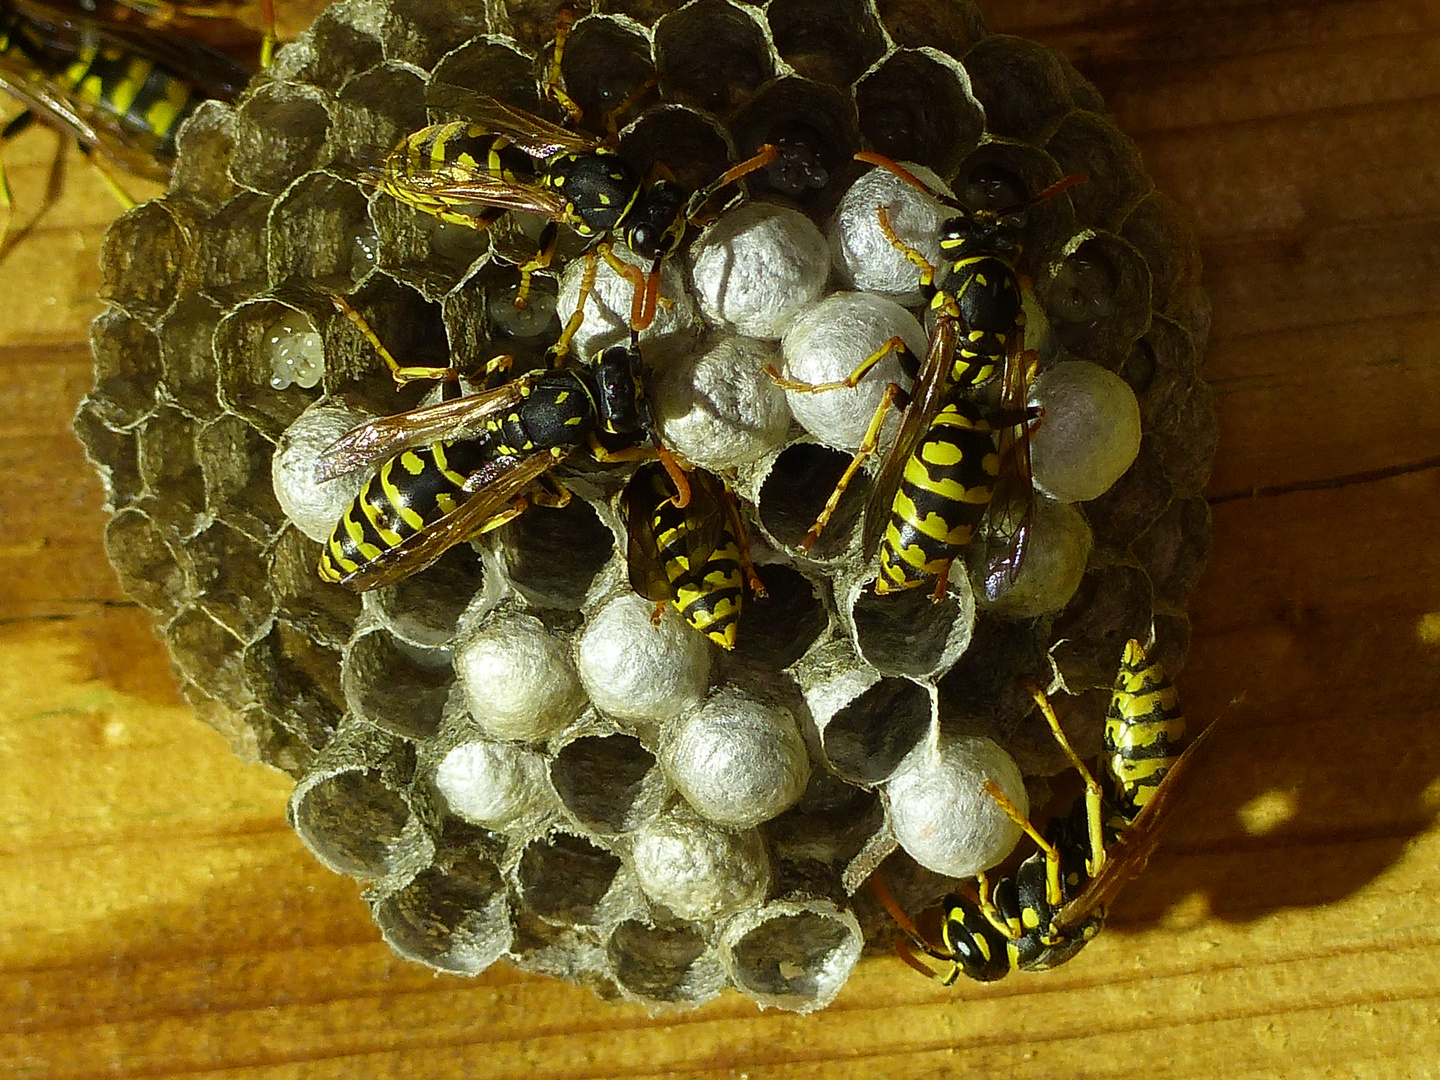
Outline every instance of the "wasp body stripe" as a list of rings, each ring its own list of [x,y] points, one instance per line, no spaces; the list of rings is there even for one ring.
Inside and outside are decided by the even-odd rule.
[[[1115,784],[1116,816],[1122,825],[1134,820],[1179,758],[1186,728],[1173,684],[1159,663],[1149,658],[1136,641],[1127,644],[1116,679],[1104,732],[1106,767]]]
[[[1000,469],[992,432],[978,405],[966,398],[957,398],[942,408],[912,455],[906,461],[890,510],[890,517],[880,543],[880,573],[876,587],[881,593],[925,585],[943,572],[971,540],[985,516]]]
[[[488,460],[488,450],[477,440],[455,440],[408,449],[386,461],[367,482],[335,528],[322,554],[319,576],[328,581],[338,581],[380,557],[385,552],[401,544],[433,522],[452,512],[470,496],[464,489],[466,475]]]

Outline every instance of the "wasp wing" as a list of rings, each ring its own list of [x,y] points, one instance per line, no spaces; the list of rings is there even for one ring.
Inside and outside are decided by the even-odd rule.
[[[959,335],[959,323],[952,318],[942,315],[937,318],[922,364],[911,391],[911,399],[896,439],[883,461],[866,505],[863,539],[865,558],[873,557],[888,521],[892,504],[907,462],[930,427],[935,416],[943,406],[949,390],[949,369]]]
[[[647,465],[638,470],[622,497],[622,506],[627,528],[627,566],[632,589],[647,600],[674,600],[674,589],[660,557],[660,541],[654,531],[655,511],[669,496],[663,482],[655,479],[664,476],[663,466]],[[692,570],[702,567],[722,544],[728,542],[726,495],[721,481],[706,470],[695,469],[687,472],[692,498],[684,511],[684,527],[681,539],[685,559]]]
[[[1107,849],[1107,859],[1100,872],[1087,884],[1082,892],[1060,909],[1052,923],[1052,933],[1062,935],[1079,927],[1095,912],[1106,909],[1125,886],[1142,872],[1159,844],[1188,783],[1188,774],[1199,751],[1219,725],[1215,721],[1196,736],[1173,766],[1139,815]]]
[[[1015,347],[1007,357],[999,410],[1001,417],[996,437],[1001,473],[989,510],[985,554],[984,591],[992,601],[1015,582],[1027,553],[1036,504],[1031,455],[1028,396],[1038,362],[1037,353],[1024,350],[1022,332],[1017,331],[1013,339]]]
[[[376,418],[359,425],[326,447],[317,458],[314,475],[317,481],[325,481],[360,469],[375,461],[390,457],[407,447],[426,444],[442,439],[474,438],[484,432],[487,421],[510,410],[523,399],[539,373],[526,373],[494,389],[388,416]]]
[[[581,154],[594,152],[601,143],[592,136],[565,128],[489,95],[453,83],[431,83],[426,102],[434,109],[455,113],[493,133],[505,135],[516,147],[533,157],[547,159],[564,152]]]
[[[142,15],[130,5],[98,3],[93,11],[42,0],[6,0],[6,8],[13,10],[45,36],[47,46],[69,55],[100,42],[111,44],[134,56],[149,60],[169,73],[191,84],[203,96],[232,101],[247,84],[255,71],[220,49],[172,30],[162,31],[145,23]],[[261,36],[249,30],[258,59]],[[137,17],[125,18],[133,10]]]
[[[551,452],[542,452],[533,455],[498,458],[467,479],[466,487],[474,487],[474,493],[455,509],[365,564],[340,582],[353,591],[366,591],[396,582],[430,566],[450,548],[474,535],[532,486],[557,460]]]
[[[368,180],[403,201],[424,203],[431,202],[453,207],[475,204],[536,213],[556,221],[567,221],[570,217],[569,203],[559,191],[538,183],[503,177],[483,169],[467,168],[451,163],[440,169],[415,173],[408,173],[383,167],[368,170]]]
[[[123,131],[114,117],[65,92],[58,85],[39,77],[39,73],[7,56],[0,56],[0,90],[8,94],[51,126],[70,135],[86,146],[106,156],[131,174],[162,183],[170,178],[170,164],[158,157],[160,142],[151,135]]]
[[[648,486],[638,491],[636,485],[640,475],[638,472],[622,493],[621,508],[626,528],[627,542],[626,564],[629,582],[633,591],[643,598],[657,602],[673,600],[673,593],[668,576],[659,557],[659,543],[654,531],[654,510],[659,502],[658,493],[652,494]]]

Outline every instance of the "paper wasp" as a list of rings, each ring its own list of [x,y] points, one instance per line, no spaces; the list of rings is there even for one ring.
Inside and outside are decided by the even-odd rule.
[[[630,321],[633,329],[642,330],[652,323],[659,299],[659,266],[680,244],[690,223],[698,223],[710,202],[725,186],[772,161],[776,150],[769,146],[692,194],[668,176],[642,177],[602,139],[557,125],[487,95],[455,91],[452,107],[470,119],[425,127],[402,140],[371,180],[382,190],[408,205],[447,221],[484,229],[506,210],[532,211],[551,220],[536,257],[522,267],[516,303],[523,307],[532,273],[549,265],[555,247],[555,225],[566,224],[593,246],[635,289]],[[646,272],[613,256],[607,240],[617,236],[650,267]],[[457,88],[438,89],[440,96]]]
[[[0,88],[25,108],[0,131],[0,146],[37,121],[74,138],[124,206],[134,204],[107,169],[110,164],[139,177],[168,182],[175,153],[175,135],[186,117],[207,97],[233,101],[254,71],[219,48],[155,28],[146,19],[160,19],[144,5],[108,0],[84,9],[55,0],[0,0]],[[0,202],[7,208],[13,203],[0,166]],[[254,47],[263,52],[258,35]]]
[[[1189,769],[1216,726],[1211,723],[1180,753],[1185,728],[1173,685],[1158,661],[1151,659],[1139,641],[1131,640],[1125,648],[1106,721],[1103,783],[1097,780],[1070,745],[1044,692],[1032,687],[1035,700],[1066,756],[1085,781],[1085,793],[1041,835],[997,787],[987,781],[985,788],[1036,843],[1038,850],[1023,861],[1014,875],[991,884],[981,875],[977,896],[951,894],[940,905],[940,945],[930,943],[895,903],[876,874],[870,881],[874,892],[904,932],[900,947],[902,958],[923,973],[951,986],[962,974],[978,981],[994,981],[1014,970],[1048,970],[1070,959],[1101,930],[1109,907],[1121,889],[1144,869],[1179,801]],[[936,969],[920,957],[943,964]]]
[[[631,345],[608,348],[589,366],[574,364],[527,371],[480,392],[360,424],[324,450],[316,465],[316,478],[325,480],[382,462],[337,524],[320,557],[320,578],[361,592],[398,581],[431,565],[450,547],[511,520],[533,503],[566,506],[571,494],[548,474],[581,447],[601,462],[623,461],[660,452],[676,485],[675,500],[688,503],[689,482],[659,446],[643,384],[640,350],[632,335]],[[415,379],[455,377],[452,368],[402,367],[358,314],[337,297],[336,306],[355,322],[401,383]],[[511,358],[499,356],[485,365],[486,375],[505,375]]]
[[[1004,553],[988,560],[986,591],[994,591],[1013,578],[1024,558],[1034,497],[1029,461],[1028,429],[1039,413],[1025,404],[1037,357],[1024,348],[1024,315],[1020,278],[1016,269],[1025,211],[1085,178],[1078,175],[1065,178],[1018,205],[999,210],[969,208],[955,198],[935,192],[896,161],[867,151],[856,158],[887,170],[942,202],[954,214],[943,223],[939,246],[949,260],[942,271],[894,233],[884,207],[876,207],[880,226],[889,241],[920,269],[920,287],[933,313],[934,325],[924,358],[917,362],[896,338],[862,361],[843,381],[810,385],[786,379],[772,368],[769,373],[787,390],[812,393],[856,385],[888,352],[897,351],[916,381],[910,394],[891,383],[852,462],[800,546],[806,550],[817,540],[857,469],[877,449],[885,415],[892,406],[907,409],[898,435],[884,459],[866,507],[863,548],[868,558],[879,552],[878,594],[932,585],[937,600],[944,595],[951,566],[989,514],[992,536],[1005,539]],[[1001,376],[1000,407],[988,411],[979,404],[977,393]],[[1013,482],[1000,498],[994,497],[1002,474]]]
[[[746,587],[756,596],[766,594],[750,561],[745,529],[733,496],[720,478],[698,467],[687,472],[691,496],[687,506],[677,507],[669,478],[662,462],[642,464],[628,483],[620,500],[628,538],[627,564],[631,586],[637,594],[661,604],[672,602],[690,625],[728,651],[735,646]]]

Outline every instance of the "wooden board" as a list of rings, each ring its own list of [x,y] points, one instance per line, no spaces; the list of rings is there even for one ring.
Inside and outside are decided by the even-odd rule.
[[[22,1077],[470,1077],[778,1078],[1155,1076],[1209,1078],[1440,1076],[1440,826],[1440,738],[1435,735],[1440,668],[1440,190],[1440,0],[1200,3],[1190,0],[985,3],[995,29],[1034,36],[1063,50],[1101,87],[1159,183],[1196,218],[1216,315],[1207,372],[1217,391],[1223,438],[1214,474],[1215,554],[1196,601],[1194,649],[1180,686],[1192,718],[1232,710],[1168,844],[1117,906],[1110,929],[1072,964],[1049,974],[945,991],[888,959],[865,961],[833,1007],[811,1018],[763,1012],[733,993],[691,1013],[658,1017],[501,967],[467,982],[400,962],[382,945],[353,884],[321,870],[284,825],[285,777],[241,762],[181,704],[147,617],[120,595],[101,552],[100,488],[69,432],[69,416],[90,382],[85,323],[97,309],[95,255],[110,202],[89,171],[72,164],[59,204],[0,268],[0,583],[0,1071]],[[56,141],[33,131],[5,150],[20,206],[33,206]]]

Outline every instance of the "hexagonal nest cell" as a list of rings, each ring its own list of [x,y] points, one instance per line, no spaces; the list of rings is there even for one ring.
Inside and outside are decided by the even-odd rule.
[[[108,492],[107,550],[127,592],[155,614],[188,697],[246,753],[296,777],[291,823],[324,864],[363,883],[377,923],[396,952],[444,971],[473,975],[499,958],[656,1008],[690,1007],[732,986],[761,1004],[808,1012],[832,1001],[864,947],[885,947],[895,932],[862,885],[883,859],[895,890],[918,907],[1009,853],[1019,834],[1006,828],[965,828],[979,848],[932,858],[907,840],[897,800],[940,750],[1037,803],[1065,764],[1019,680],[1046,685],[1080,752],[1093,752],[1122,646],[1137,636],[1174,672],[1188,648],[1187,602],[1208,554],[1210,520],[1202,493],[1216,438],[1209,390],[1198,374],[1209,320],[1194,243],[1084,79],[1047,48],[987,32],[968,0],[915,5],[801,0],[611,3],[581,13],[547,0],[517,6],[345,0],[328,9],[233,106],[210,102],[188,122],[171,191],[114,224],[102,255],[107,310],[93,325],[97,380],[75,423]],[[566,370],[579,372],[638,323],[622,228],[611,259],[594,260],[566,222],[523,310],[515,298],[544,224],[534,213],[485,213],[488,229],[425,213],[381,188],[396,143],[490,96],[613,149],[644,191],[668,178],[692,192],[769,146],[774,155],[707,202],[662,270],[658,304],[637,342],[659,441],[690,469],[693,510],[682,513],[664,472],[575,450],[515,491],[541,503],[484,532],[457,531],[428,566],[358,596],[315,570],[333,528],[365,553],[362,503],[400,499],[435,439],[458,461],[461,504],[532,460],[478,430],[429,430],[416,449],[322,482],[315,464],[337,437],[372,419],[477,394],[483,362],[505,353],[528,388],[595,271]],[[936,326],[919,265],[953,275],[939,238],[955,207],[1004,209],[1025,202],[1013,264],[1023,298],[1024,342],[994,381],[959,396],[1002,436],[984,435],[1001,487],[940,585],[877,595],[873,536],[889,513],[881,463],[901,424],[889,418],[816,544],[804,540],[893,382],[902,396]],[[405,365],[449,366],[471,381],[396,384],[338,296]],[[887,342],[905,342],[852,387],[808,392],[794,383],[837,381]],[[731,540],[744,540],[766,593],[746,593]],[[855,159],[860,150],[900,159],[931,188]],[[961,798],[936,813],[992,815],[981,800]],[[1029,515],[1022,462],[1029,451],[1037,494]],[[418,528],[459,513],[437,500]],[[695,589],[730,597],[696,607]]]

